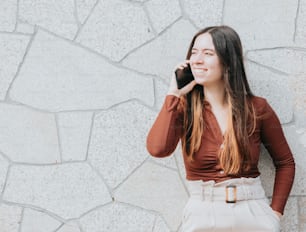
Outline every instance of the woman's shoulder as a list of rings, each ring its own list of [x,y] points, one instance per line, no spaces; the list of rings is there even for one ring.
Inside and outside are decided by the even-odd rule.
[[[252,96],[251,98],[251,102],[254,108],[257,113],[258,114],[260,115],[266,113],[267,111],[271,111],[269,109],[271,108],[266,98],[258,96]]]
[[[267,102],[266,98],[258,96],[252,96],[251,99],[252,104],[256,107],[257,105],[257,107],[264,106],[268,103]]]

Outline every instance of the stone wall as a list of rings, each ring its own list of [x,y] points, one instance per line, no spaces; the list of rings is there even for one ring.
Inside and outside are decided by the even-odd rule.
[[[150,157],[145,148],[146,135],[162,104],[167,91],[169,79],[175,65],[184,59],[192,35],[201,28],[211,25],[227,24],[235,28],[240,35],[244,46],[246,64],[249,78],[255,93],[267,98],[279,116],[296,160],[296,180],[282,222],[284,232],[306,231],[306,83],[306,0],[131,0],[11,0],[0,2],[0,188],[0,227],[2,232],[94,232],[145,231],[158,232],[179,231],[181,213],[188,196],[184,180],[185,175],[179,147],[170,158],[158,159]],[[273,166],[267,153],[263,150],[260,165],[264,185],[270,197],[273,184]]]

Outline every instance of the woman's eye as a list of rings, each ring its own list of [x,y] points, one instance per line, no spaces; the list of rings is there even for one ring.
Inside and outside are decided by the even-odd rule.
[[[208,55],[212,56],[214,54],[207,52],[203,53],[206,55]]]

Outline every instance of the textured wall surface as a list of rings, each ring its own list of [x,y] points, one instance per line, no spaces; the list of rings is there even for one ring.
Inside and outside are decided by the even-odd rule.
[[[206,26],[225,24],[232,26],[240,34],[245,51],[245,58],[249,80],[256,94],[267,98],[279,116],[296,160],[296,180],[282,220],[282,230],[287,232],[306,231],[306,35],[306,0],[86,0],[9,0],[0,2],[0,225],[0,232],[122,232],[159,232],[180,231],[181,212],[188,197],[184,179],[185,175],[180,148],[169,158],[157,159],[150,157],[145,148],[146,135],[163,102],[174,66],[184,59],[191,38],[196,31]],[[267,194],[271,196],[273,181],[273,166],[268,154],[263,150],[260,165],[263,181]]]

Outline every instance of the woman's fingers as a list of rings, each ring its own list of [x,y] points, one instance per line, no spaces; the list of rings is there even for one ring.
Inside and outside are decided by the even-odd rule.
[[[180,90],[181,94],[184,95],[191,91],[194,87],[196,85],[196,81],[194,80],[192,81],[185,86]]]
[[[185,61],[181,63],[176,66],[175,70],[178,69],[183,69],[188,66],[188,65],[190,62],[190,60],[185,60]]]

